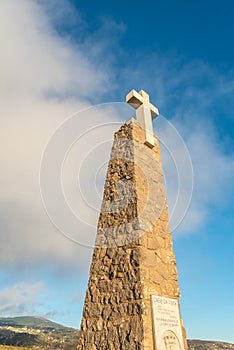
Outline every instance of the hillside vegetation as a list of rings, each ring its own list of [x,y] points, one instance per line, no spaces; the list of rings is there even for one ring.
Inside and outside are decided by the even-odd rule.
[[[54,350],[53,349],[71,350],[76,349],[76,345],[78,340],[79,331],[73,328],[67,327],[61,325],[46,319],[38,317],[25,316],[25,317],[4,318],[0,318],[0,345],[9,346],[18,346],[22,350],[23,348],[46,349]],[[18,348],[12,348],[15,350]],[[4,347],[9,350],[9,348]],[[0,348],[1,350],[5,348]]]

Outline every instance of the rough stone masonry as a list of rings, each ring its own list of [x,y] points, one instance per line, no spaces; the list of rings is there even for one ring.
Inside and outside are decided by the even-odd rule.
[[[90,276],[84,306],[79,340],[77,350],[187,350],[186,336],[179,310],[179,299],[180,295],[176,265],[168,219],[168,212],[165,195],[159,146],[157,138],[154,134],[154,147],[150,148],[145,143],[145,131],[137,121],[132,118],[115,133],[105,184],[102,207],[99,219],[96,241],[90,271]],[[178,320],[173,312],[168,309],[163,305],[164,301],[178,305]],[[161,302],[162,306],[154,307],[153,299]],[[175,333],[174,329],[181,331],[181,341]]]

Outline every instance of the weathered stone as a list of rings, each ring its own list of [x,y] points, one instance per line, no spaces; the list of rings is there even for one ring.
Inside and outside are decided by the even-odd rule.
[[[152,281],[152,282],[160,285],[163,280],[163,278],[156,269],[152,269],[150,272],[150,281]]]
[[[115,135],[105,183],[101,213],[99,218],[96,242],[90,272],[90,277],[85,302],[78,346],[77,350],[152,350],[154,348],[152,309],[151,299],[153,295],[179,299],[178,277],[170,232],[163,180],[159,146],[157,139],[154,135],[154,146],[151,150],[145,143],[145,132],[137,121],[133,119],[123,125]],[[184,343],[182,349],[187,349],[186,334],[182,326]]]
[[[160,247],[162,246],[160,244],[156,237],[148,237],[147,248],[151,250],[155,250]]]

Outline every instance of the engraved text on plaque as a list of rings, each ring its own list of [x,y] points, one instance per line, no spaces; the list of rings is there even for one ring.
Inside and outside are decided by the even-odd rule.
[[[153,319],[154,329],[155,349],[160,350],[184,350],[184,346],[183,342],[181,322],[179,310],[178,300],[176,299],[156,296],[152,295],[152,301]]]

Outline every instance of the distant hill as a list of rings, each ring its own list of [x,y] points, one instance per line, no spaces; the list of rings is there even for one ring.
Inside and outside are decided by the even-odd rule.
[[[226,343],[227,342],[212,341],[194,340],[188,340],[188,342],[189,350],[234,350],[234,344]]]
[[[47,319],[42,317],[28,316],[19,316],[21,317],[4,318],[0,318],[0,326],[14,326],[22,328],[25,327],[36,329],[50,329],[61,330],[68,329],[75,330],[72,328],[66,327],[60,324],[51,321]]]
[[[0,350],[21,350],[32,349],[37,350],[48,349],[52,350],[56,349],[69,350],[76,350],[79,335],[79,331],[73,328],[67,327],[44,318],[31,316],[22,316],[24,317],[0,318]],[[188,340],[189,350],[234,350],[234,344],[231,344],[223,342],[212,341],[192,340]]]
[[[22,317],[4,318],[0,318],[0,345],[17,346],[21,347],[25,347],[37,349],[52,349],[75,350],[79,335],[79,331],[76,329],[64,326],[56,323],[44,318],[31,316],[24,316]]]

